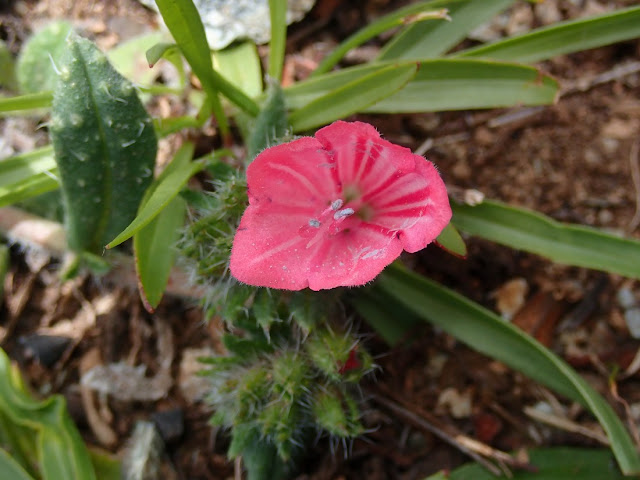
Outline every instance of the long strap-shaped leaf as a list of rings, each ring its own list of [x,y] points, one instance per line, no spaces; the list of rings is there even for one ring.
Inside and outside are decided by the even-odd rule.
[[[72,35],[68,38],[68,49],[62,63],[60,76],[54,97],[50,130],[61,180],[66,216],[68,242],[73,250],[101,252],[104,245],[128,225],[135,215],[145,190],[151,182],[157,148],[157,143],[151,119],[140,102],[131,83],[125,79],[110,65],[102,52],[88,40]]]
[[[509,6],[515,0],[451,0],[447,2],[440,1],[432,3],[438,8],[447,7],[452,22],[422,22],[411,25],[393,39],[382,51],[378,60],[421,60],[438,57],[450,49],[467,36],[470,31],[488,21],[495,15]]]
[[[414,63],[408,63],[400,66],[391,65],[374,73],[362,77],[318,98],[291,114],[289,121],[294,131],[302,131],[323,125],[365,109],[373,104],[390,95],[407,84],[416,74],[418,65]]]
[[[535,253],[561,263],[617,273],[634,278],[640,278],[640,241],[615,236],[596,229],[578,225],[563,224],[536,212],[492,201],[486,201],[476,206],[452,204],[454,225],[464,232],[490,240],[517,249]]]
[[[558,88],[557,82],[550,77],[531,67],[517,64],[471,59],[439,59],[420,62],[417,74],[402,88],[394,93],[389,90],[389,95],[369,107],[367,111],[381,113],[417,112],[499,107],[517,105],[531,105],[550,104],[554,102]],[[303,108],[320,97],[366,76],[378,73],[388,68],[401,68],[414,62],[378,62],[364,66],[348,68],[320,76],[295,85],[284,90],[287,106],[294,110]]]
[[[0,161],[0,207],[8,205],[58,188],[59,184],[55,179],[58,174],[52,146],[47,146],[30,152],[14,156]]]
[[[640,37],[640,7],[634,7],[589,18],[563,22],[535,30],[525,34],[455,53],[453,57],[481,57],[507,61],[516,61],[526,63],[532,63],[548,59],[556,56],[598,47],[634,38]]]
[[[579,375],[566,363],[534,339],[488,310],[466,298],[436,283],[396,265],[392,265],[379,278],[375,286],[391,296],[401,305],[476,350],[502,362],[588,408],[598,420],[608,435],[615,456],[624,474],[640,474],[640,457],[636,448],[621,422],[607,402]]]

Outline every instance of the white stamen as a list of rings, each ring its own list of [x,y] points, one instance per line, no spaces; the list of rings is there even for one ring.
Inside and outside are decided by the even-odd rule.
[[[341,218],[347,217],[355,213],[354,209],[352,208],[346,208],[336,212],[334,215],[334,220],[338,220]]]
[[[321,222],[319,220],[315,219],[311,219],[310,221],[309,219],[309,226],[316,228],[318,228],[321,226]]]
[[[332,210],[336,211],[340,209],[344,203],[342,199],[337,199],[332,202],[331,205]]]

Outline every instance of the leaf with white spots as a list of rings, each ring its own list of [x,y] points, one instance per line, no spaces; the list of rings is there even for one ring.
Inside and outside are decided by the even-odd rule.
[[[132,84],[118,73],[109,63],[105,55],[92,43],[75,35],[68,37],[67,49],[60,63],[58,83],[54,92],[50,130],[60,177],[66,214],[67,235],[70,247],[77,251],[101,252],[104,245],[122,231],[135,217],[144,192],[151,183],[157,148],[157,142],[151,119],[140,102]]]

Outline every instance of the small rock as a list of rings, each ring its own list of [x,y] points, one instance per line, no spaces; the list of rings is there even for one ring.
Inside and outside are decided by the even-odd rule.
[[[184,418],[183,409],[178,408],[152,413],[151,419],[166,444],[181,437],[184,431]]]
[[[50,367],[56,363],[70,344],[71,339],[66,337],[46,335],[33,334],[24,337],[20,337],[19,341],[29,355],[35,359],[42,365],[46,367]]]
[[[457,390],[453,388],[447,388],[441,392],[436,406],[446,408],[450,413],[453,418],[467,418],[471,415],[472,407],[471,391],[466,391],[461,393]]]
[[[626,287],[622,287],[617,291],[616,296],[618,303],[622,308],[626,309],[630,309],[634,307],[637,302],[634,294],[630,288]]]
[[[516,312],[521,309],[525,302],[529,287],[525,278],[515,278],[508,281],[498,288],[494,293],[496,300],[496,308],[503,318],[510,320]]]
[[[640,339],[640,308],[636,307],[627,310],[624,314],[625,321],[631,335],[635,339]]]

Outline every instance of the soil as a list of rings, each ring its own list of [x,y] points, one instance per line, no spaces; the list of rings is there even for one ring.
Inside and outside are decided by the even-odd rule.
[[[186,357],[204,348],[219,351],[220,324],[205,321],[196,303],[167,297],[153,316],[144,311],[135,291],[102,283],[99,279],[84,276],[61,285],[57,275],[60,263],[37,251],[13,248],[0,319],[3,348],[19,363],[33,388],[41,394],[62,393],[86,441],[116,453],[125,447],[136,421],[164,418],[175,431],[166,437],[166,461],[178,479],[226,479],[238,474],[225,457],[228,437],[207,424],[211,413],[203,403],[194,401],[181,373]],[[558,79],[564,91],[553,107],[356,117],[374,124],[388,140],[417,149],[430,139],[426,156],[436,163],[451,191],[477,190],[490,198],[540,211],[558,220],[594,226],[640,238],[636,214],[640,205],[638,144],[640,137],[640,41],[631,41],[547,61],[539,66]],[[411,339],[391,349],[363,324],[369,348],[381,368],[367,386],[365,423],[371,432],[349,445],[334,445],[322,438],[301,468],[300,479],[419,479],[440,470],[453,468],[470,459],[408,415],[412,413],[450,433],[463,433],[496,449],[511,451],[528,447],[560,445],[598,446],[597,439],[533,420],[529,408],[547,409],[598,436],[600,430],[594,418],[501,364],[473,352],[450,337],[427,326],[413,334]],[[633,360],[640,347],[625,320],[625,312],[640,300],[639,282],[607,274],[554,264],[545,259],[468,237],[469,256],[462,260],[432,246],[406,259],[413,267],[504,315],[562,356],[609,400],[630,425],[640,421],[640,376]],[[37,0],[0,5],[0,32],[16,52],[29,30],[45,19],[66,16],[81,25],[106,47],[156,24],[152,14],[133,0],[111,2]],[[389,0],[343,2],[320,0],[305,20],[291,27],[286,61],[290,79],[303,77],[327,50],[370,19],[399,5]],[[167,394],[159,400],[118,400],[90,395],[86,400],[78,383],[80,373],[92,364],[118,362],[148,365],[149,375],[168,373]],[[551,20],[635,4],[629,1],[558,0],[545,2],[546,8],[521,3],[512,9],[506,23],[494,25],[494,35],[535,27]],[[71,340],[51,362],[40,357],[35,335],[64,331]],[[625,378],[617,384],[620,397],[615,399],[607,383],[612,364],[619,366]],[[380,46],[377,40],[351,53],[348,62],[370,58]],[[88,420],[88,407],[98,413],[100,427]]]

